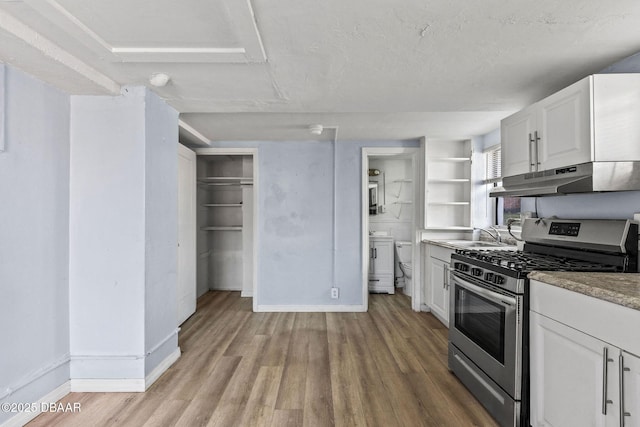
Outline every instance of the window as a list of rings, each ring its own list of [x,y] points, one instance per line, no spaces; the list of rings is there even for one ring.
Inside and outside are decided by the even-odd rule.
[[[499,197],[491,198],[490,202],[493,206],[494,212],[494,221],[496,225],[506,225],[507,220],[511,218],[519,219],[521,210],[520,197]],[[501,149],[499,145],[490,148],[485,151],[486,167],[486,174],[485,185],[492,187],[496,187],[501,185]]]

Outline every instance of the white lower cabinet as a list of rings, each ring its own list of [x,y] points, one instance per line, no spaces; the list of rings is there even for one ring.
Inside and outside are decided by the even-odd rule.
[[[429,257],[428,271],[429,277],[429,296],[431,312],[448,327],[449,305],[449,297],[448,280],[447,276],[448,272],[448,263],[432,257]]]
[[[585,323],[585,328],[589,333],[582,331],[579,323],[574,323],[571,316],[563,315],[562,322],[542,314],[532,311],[530,317],[530,332],[531,426],[567,427],[602,426],[640,427],[640,358],[615,345],[609,343],[606,336],[593,336],[593,328]],[[532,291],[532,310],[537,306],[545,307],[545,300],[537,297],[534,285]],[[566,312],[582,310],[578,300],[574,306],[565,305]],[[625,327],[614,319],[610,319],[612,327]],[[549,301],[550,305],[562,306],[557,302]],[[585,313],[575,316],[579,321]],[[606,305],[614,306],[610,303],[599,302]],[[580,298],[589,298],[581,294]]]
[[[369,292],[387,293],[392,294],[395,292],[394,283],[394,251],[393,238],[389,237],[370,237],[369,248]]]
[[[426,257],[425,294],[427,297],[427,302],[432,314],[446,326],[448,327],[449,323],[449,295],[450,291],[449,276],[449,268],[450,258],[453,251],[436,245],[428,245]]]
[[[618,349],[588,335],[536,313],[531,313],[531,372],[532,426],[576,427],[591,426],[617,426],[618,412],[617,369],[616,371]]]
[[[623,359],[621,379],[623,377],[623,382],[622,386],[624,399],[624,410],[625,414],[624,421],[624,426],[631,427],[640,427],[640,358],[627,352],[622,352]]]

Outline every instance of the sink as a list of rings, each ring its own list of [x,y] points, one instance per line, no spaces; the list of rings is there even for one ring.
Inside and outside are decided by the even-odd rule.
[[[496,248],[510,246],[503,243],[482,241],[458,240],[448,241],[446,243],[462,248]]]

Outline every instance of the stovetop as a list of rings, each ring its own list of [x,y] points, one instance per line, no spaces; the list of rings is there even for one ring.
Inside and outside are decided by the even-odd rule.
[[[572,258],[527,252],[518,251],[498,250],[479,251],[471,250],[456,250],[457,256],[452,258],[469,262],[470,264],[482,266],[486,268],[493,266],[499,267],[502,272],[511,272],[513,277],[524,277],[528,273],[535,270],[548,271],[574,271],[615,272],[620,271],[619,266],[606,264],[592,261],[586,261]]]

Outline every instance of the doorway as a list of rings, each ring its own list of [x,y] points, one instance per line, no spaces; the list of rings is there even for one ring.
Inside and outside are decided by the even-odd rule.
[[[198,297],[210,290],[227,290],[240,291],[243,297],[253,297],[253,311],[257,309],[257,244],[256,240],[258,179],[257,149],[196,148],[197,160],[197,197],[198,201],[197,230],[197,269]]]
[[[381,292],[400,291],[411,297],[413,310],[419,311],[421,301],[421,264],[418,222],[422,200],[420,180],[420,148],[384,148],[362,148],[362,222],[363,304],[368,307],[368,292]],[[396,259],[398,255],[397,248],[403,253],[405,268],[401,268]],[[406,279],[407,286],[406,290],[400,287]],[[392,264],[389,270],[389,259]]]

